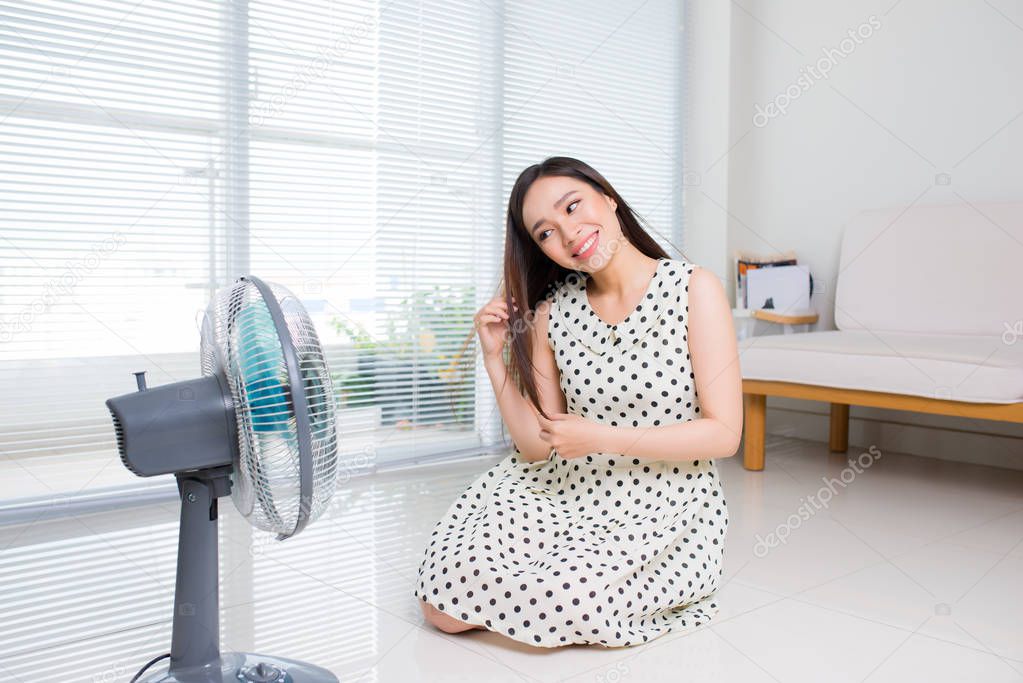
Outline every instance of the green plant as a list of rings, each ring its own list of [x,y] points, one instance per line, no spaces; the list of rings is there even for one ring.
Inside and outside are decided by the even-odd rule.
[[[340,372],[332,373],[335,389],[340,395],[341,403],[349,407],[361,407],[374,405],[376,401],[372,360],[376,345],[371,336],[360,326],[335,316],[330,322],[336,331],[348,337],[352,342],[357,355],[355,372]]]
[[[331,322],[336,331],[352,341],[359,357],[356,370],[339,377],[343,401],[350,404],[369,405],[382,402],[377,388],[381,385],[378,369],[383,368],[412,376],[405,397],[392,391],[386,400],[400,409],[415,402],[410,395],[417,391],[424,392],[432,386],[443,386],[448,398],[449,420],[457,423],[472,419],[473,402],[459,395],[464,390],[466,373],[472,372],[473,356],[467,352],[469,338],[452,350],[472,325],[476,292],[475,285],[435,285],[412,293],[400,300],[394,308],[385,310],[380,338],[375,338],[357,323],[335,316]],[[443,421],[443,416],[430,417],[430,422]],[[396,381],[391,381],[392,388],[400,384]]]

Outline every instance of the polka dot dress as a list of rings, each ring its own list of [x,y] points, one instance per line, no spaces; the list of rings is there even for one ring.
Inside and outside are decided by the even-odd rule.
[[[620,648],[649,641],[671,631],[687,631],[708,622],[718,610],[714,595],[720,584],[728,514],[715,462],[654,460],[598,451],[572,460],[560,457],[554,448],[546,460],[529,463],[517,449],[470,484],[435,526],[423,557],[414,596],[454,618],[541,648],[584,643]],[[661,259],[640,304],[619,324],[606,323],[589,307],[584,276],[573,273],[552,295],[548,342],[554,351],[569,411],[594,421],[627,428],[666,425],[698,419],[700,410],[687,345],[688,280],[695,266],[681,260]]]

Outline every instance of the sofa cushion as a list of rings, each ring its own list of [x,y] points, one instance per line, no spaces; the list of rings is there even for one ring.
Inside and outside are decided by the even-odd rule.
[[[868,211],[857,215],[844,229],[835,297],[835,326],[840,330],[902,331],[940,334],[1001,335],[1023,317],[1018,266],[1023,258],[1023,203],[960,203],[952,205],[928,206]]]
[[[744,379],[772,380],[823,386],[915,395],[924,397],[972,402],[1009,403],[1023,401],[1023,338],[996,336],[950,335],[836,330],[819,332],[751,337],[739,342],[740,365]]]

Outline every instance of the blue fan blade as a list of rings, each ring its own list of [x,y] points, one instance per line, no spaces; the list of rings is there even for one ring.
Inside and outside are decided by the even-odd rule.
[[[290,428],[290,406],[287,377],[281,374],[285,372],[285,365],[279,339],[269,309],[261,302],[250,306],[236,318],[238,338],[237,353],[240,372],[249,402],[249,412],[254,432],[287,432]]]

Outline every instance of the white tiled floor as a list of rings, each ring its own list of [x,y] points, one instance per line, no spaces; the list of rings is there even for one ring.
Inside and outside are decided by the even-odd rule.
[[[562,681],[603,683],[661,681],[1023,681],[1023,472],[883,453],[881,458],[840,484],[847,461],[819,444],[788,439],[769,440],[766,471],[745,472],[738,457],[720,462],[731,520],[726,548],[726,582],[720,593],[722,611],[710,625],[688,635],[670,634],[645,645],[618,650],[579,646],[538,650],[489,631],[444,634],[425,623],[411,594],[422,550],[434,523],[468,483],[497,459],[406,470],[350,480],[341,488],[330,513],[294,540],[278,544],[257,535],[225,504],[222,525],[222,627],[224,648],[259,651],[308,660],[332,669],[347,683],[402,681]],[[129,680],[137,665],[167,650],[177,509],[167,506],[126,515],[112,513],[0,531],[0,673],[27,682]],[[823,504],[828,478],[835,494]]]

